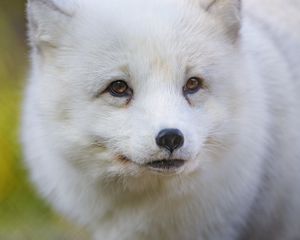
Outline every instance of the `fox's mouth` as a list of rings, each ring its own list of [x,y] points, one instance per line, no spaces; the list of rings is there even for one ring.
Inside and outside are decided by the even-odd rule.
[[[154,171],[165,172],[170,172],[175,171],[181,168],[186,162],[186,160],[180,159],[167,159],[153,160],[143,164],[138,164],[131,160],[125,156],[121,155],[119,155],[117,159],[123,164],[134,163],[142,167],[145,167]]]
[[[157,171],[173,171],[178,169],[184,165],[186,161],[182,159],[161,159],[163,160],[158,160],[152,161],[146,164],[144,165],[149,168]]]

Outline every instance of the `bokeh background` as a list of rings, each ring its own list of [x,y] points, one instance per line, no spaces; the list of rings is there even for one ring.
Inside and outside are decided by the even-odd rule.
[[[83,230],[73,226],[60,216],[54,213],[44,201],[38,197],[33,187],[30,183],[26,169],[22,162],[22,155],[19,140],[20,117],[23,91],[25,84],[29,66],[28,51],[26,40],[25,0],[0,0],[0,240],[77,240],[88,239]]]

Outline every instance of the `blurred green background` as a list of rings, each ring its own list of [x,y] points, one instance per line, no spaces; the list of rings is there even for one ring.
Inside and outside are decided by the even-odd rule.
[[[28,175],[22,162],[22,156],[19,141],[19,127],[22,97],[26,77],[28,70],[28,49],[26,43],[26,39],[25,0],[1,0],[0,3],[0,240],[60,240],[87,239],[82,230],[76,229],[59,216],[52,212],[45,202],[39,198],[28,180]]]

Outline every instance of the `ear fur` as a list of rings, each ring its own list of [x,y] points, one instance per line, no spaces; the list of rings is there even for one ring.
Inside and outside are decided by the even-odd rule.
[[[29,34],[29,39],[32,46],[42,47],[45,46],[50,46],[55,47],[60,36],[63,32],[65,27],[75,13],[76,5],[76,0],[28,0],[27,9],[28,26]]]
[[[209,13],[214,15],[217,18],[224,24],[226,31],[227,34],[228,32],[229,37],[233,39],[234,40],[238,37],[240,28],[240,18],[241,0],[200,0],[200,4],[203,9]]]

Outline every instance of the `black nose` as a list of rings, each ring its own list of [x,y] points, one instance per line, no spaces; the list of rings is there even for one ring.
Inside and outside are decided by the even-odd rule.
[[[183,146],[184,141],[184,137],[181,131],[177,129],[162,129],[164,130],[160,131],[156,138],[156,142],[158,146],[164,148],[168,150],[172,153],[175,150]]]

